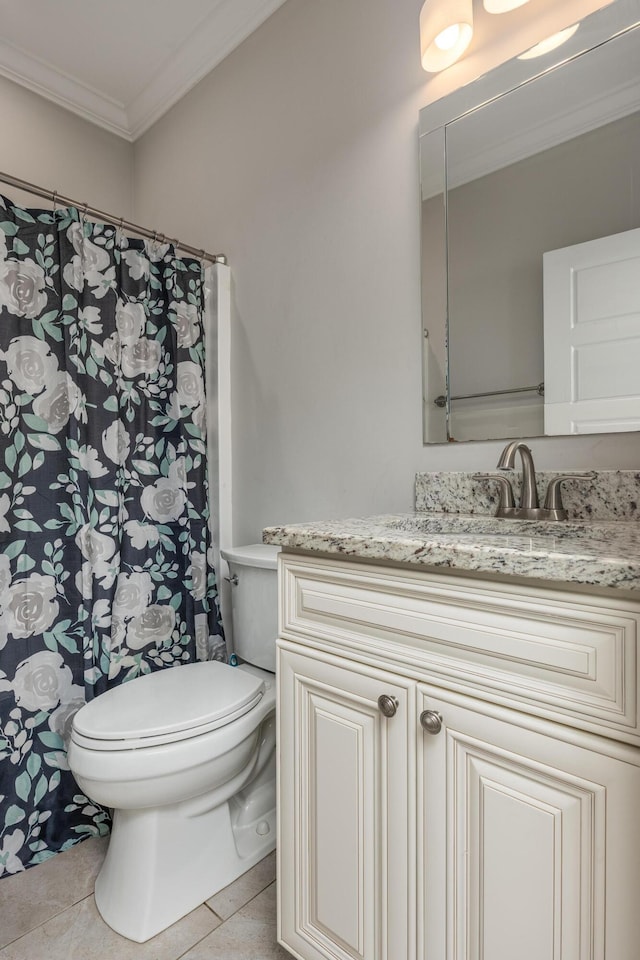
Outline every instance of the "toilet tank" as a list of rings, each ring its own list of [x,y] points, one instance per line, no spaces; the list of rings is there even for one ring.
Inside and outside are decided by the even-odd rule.
[[[275,672],[276,652],[275,644],[278,630],[277,615],[277,555],[281,548],[266,543],[221,549],[221,554],[228,564],[232,584],[231,593],[234,651],[240,659],[268,671]]]

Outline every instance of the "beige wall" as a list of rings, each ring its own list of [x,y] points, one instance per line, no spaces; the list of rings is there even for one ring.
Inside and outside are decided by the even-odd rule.
[[[453,86],[571,22],[575,15],[603,4],[576,0],[537,0],[496,21],[495,32],[458,67],[428,82],[419,65],[418,15],[421,0],[290,0],[135,144],[134,155],[135,218],[196,245],[228,253],[234,279],[234,431],[236,540],[256,540],[263,524],[410,509],[415,470],[493,468],[502,442],[422,447],[417,119],[420,107]],[[532,444],[540,468],[639,466],[640,435],[539,440]]]
[[[128,217],[132,215],[132,145],[43,98],[0,76],[0,113],[2,128],[0,139],[0,171],[49,189],[119,216]],[[0,183],[0,192],[18,201],[36,205],[41,202]]]

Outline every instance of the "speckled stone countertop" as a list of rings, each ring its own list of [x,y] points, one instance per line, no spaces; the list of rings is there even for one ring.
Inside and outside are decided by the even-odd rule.
[[[355,559],[385,561],[391,564],[406,563],[450,570],[473,571],[496,575],[520,576],[539,580],[638,591],[640,597],[640,524],[637,520],[545,522],[497,519],[489,516],[431,513],[415,513],[268,527],[263,532],[263,541],[286,547]]]

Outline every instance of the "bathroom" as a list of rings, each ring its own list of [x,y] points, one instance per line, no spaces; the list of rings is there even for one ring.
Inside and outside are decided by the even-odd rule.
[[[38,93],[46,79],[30,89],[3,76],[0,91],[5,134],[0,145],[0,169],[207,250],[226,254],[232,275],[232,369],[233,511],[230,537],[235,544],[257,543],[264,527],[292,522],[412,511],[415,474],[422,471],[493,471],[505,441],[422,445],[420,339],[420,227],[417,136],[419,110],[551,34],[606,5],[594,0],[535,0],[491,21],[491,32],[477,34],[465,58],[441,73],[427,76],[419,65],[419,0],[287,1],[260,5],[269,17],[195,85],[184,83],[185,94],[142,133],[121,136],[83,116]],[[540,470],[638,470],[640,434],[631,433],[535,439],[531,444]],[[71,13],[58,29],[74,35],[74,56],[90,60],[100,45],[91,31],[82,43]],[[45,62],[52,37],[38,34],[38,4],[33,4],[35,56]],[[117,4],[112,26],[124,42],[127,36],[127,4]],[[116,60],[101,67],[106,75],[120,73]],[[189,956],[186,943],[167,956]],[[120,88],[120,100],[127,102],[131,92]],[[246,928],[249,940],[255,918],[249,917]]]

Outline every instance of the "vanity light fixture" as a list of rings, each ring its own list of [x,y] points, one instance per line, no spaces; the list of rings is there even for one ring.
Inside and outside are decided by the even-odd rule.
[[[484,7],[487,12],[491,14],[499,14],[508,12],[521,6],[528,2],[528,0],[483,0]]]
[[[473,0],[425,0],[420,13],[421,58],[423,68],[429,72],[437,72],[450,66],[458,60],[466,50],[471,40],[473,31]]]
[[[576,32],[580,24],[578,23],[549,37],[535,45],[518,57],[518,59],[523,60],[532,59],[543,55],[557,48],[570,39]]]

